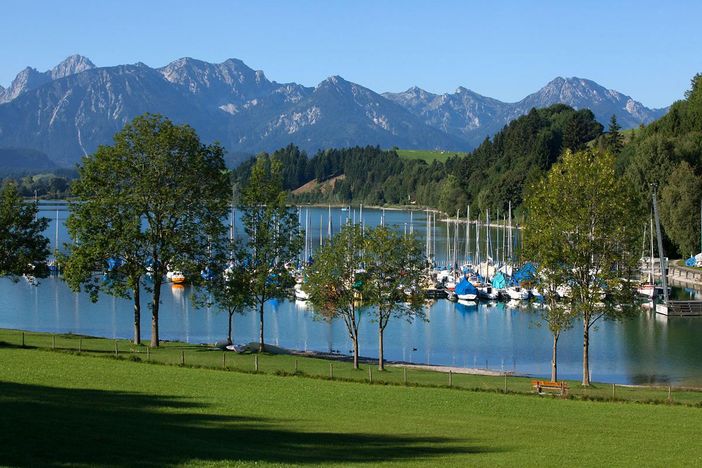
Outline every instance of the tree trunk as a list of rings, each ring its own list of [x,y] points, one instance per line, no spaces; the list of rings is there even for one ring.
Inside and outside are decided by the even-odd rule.
[[[263,353],[265,349],[264,334],[264,304],[263,300],[260,304],[259,313],[260,320],[259,341],[259,353]]]
[[[232,337],[232,327],[233,315],[233,311],[229,311],[228,329],[227,340],[228,345],[232,345],[233,344]]]
[[[353,368],[357,370],[359,367],[359,355],[358,342],[358,338],[359,337],[355,336],[352,338],[353,344]]]
[[[134,335],[133,342],[137,345],[141,344],[140,321],[140,293],[139,282],[133,291],[133,295],[134,325]]]
[[[154,272],[154,285],[152,305],[152,317],[151,338],[150,347],[159,347],[159,328],[158,317],[160,301],[161,286],[162,280],[157,276],[161,273]]]
[[[553,336],[552,362],[551,382],[557,382],[557,345],[559,337],[559,333],[554,333]]]
[[[589,329],[588,322],[584,319],[584,324],[583,339],[584,337],[583,346],[583,367],[582,386],[590,386],[589,360]]]
[[[383,343],[383,335],[384,331],[382,327],[379,327],[379,348],[378,369],[381,371],[385,370],[384,369],[384,357],[383,352],[384,348]]]

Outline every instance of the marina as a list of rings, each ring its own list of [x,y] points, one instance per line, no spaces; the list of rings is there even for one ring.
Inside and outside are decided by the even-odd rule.
[[[393,361],[483,369],[542,377],[550,373],[550,332],[541,322],[539,304],[533,301],[449,301],[437,298],[427,306],[427,322],[391,321],[386,332],[385,357]],[[694,317],[666,317],[643,308],[641,314],[624,322],[600,322],[591,337],[592,378],[597,381],[636,384],[648,383],[702,385],[698,370],[702,351],[696,343],[702,331],[702,320]],[[86,294],[72,292],[59,277],[52,276],[33,286],[22,280],[15,282],[5,278],[0,280],[0,327],[60,333],[72,333],[115,338],[130,338],[132,330],[131,302],[103,295],[94,305]],[[267,303],[266,342],[289,349],[349,355],[351,345],[342,323],[319,320],[306,302],[291,300]],[[226,332],[226,312],[195,308],[191,301],[193,287],[167,284],[163,287],[161,316],[161,338],[196,343],[212,343],[224,339]],[[421,236],[426,232],[426,211],[379,210],[363,208],[363,222],[370,226],[383,222],[403,231],[406,227]],[[578,378],[582,368],[581,325],[576,322],[574,328],[562,334],[559,350],[559,373],[564,378]],[[308,248],[313,249],[320,244],[320,221],[322,236],[327,236],[327,217],[331,211],[334,233],[345,216],[360,216],[358,208],[351,209],[302,207],[302,212],[309,210],[310,223]],[[259,318],[254,312],[234,317],[234,342],[241,343],[256,341]],[[377,357],[376,325],[363,315],[359,334],[361,356]],[[437,253],[447,249],[446,226],[439,226],[432,241]],[[43,208],[40,214],[52,219],[46,233],[51,239],[56,231],[56,205]],[[672,299],[689,300],[699,297],[697,290],[674,287]],[[64,224],[68,213],[64,205],[59,205],[59,243],[68,242]],[[148,320],[142,320],[142,336],[149,337]],[[445,255],[438,263],[451,263]],[[470,231],[472,244],[476,233]],[[459,232],[465,234],[465,223]]]

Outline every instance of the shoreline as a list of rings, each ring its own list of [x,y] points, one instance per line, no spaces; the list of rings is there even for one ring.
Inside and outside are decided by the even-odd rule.
[[[475,368],[469,368],[421,363],[413,363],[405,361],[384,360],[387,366],[446,373],[473,375],[479,375],[495,377],[504,376],[522,377],[527,378],[532,376],[525,374],[518,374],[511,371],[499,371],[487,369]],[[337,361],[352,362],[353,357],[348,355],[343,354],[323,352],[294,350],[282,348],[278,348],[284,353],[299,356],[329,360]],[[359,356],[359,363],[372,364],[376,364],[379,359]],[[254,343],[250,343],[245,347],[249,348],[253,347]]]

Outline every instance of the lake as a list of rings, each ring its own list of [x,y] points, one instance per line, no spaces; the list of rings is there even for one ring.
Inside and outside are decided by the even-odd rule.
[[[551,338],[547,328],[540,326],[538,307],[532,305],[495,302],[469,306],[439,299],[427,307],[427,322],[390,321],[385,335],[385,357],[392,360],[508,371],[542,377],[550,376]],[[698,345],[702,334],[702,318],[663,318],[643,309],[639,315],[623,322],[601,322],[591,335],[591,370],[594,381],[624,383],[666,383],[702,386],[702,347]],[[18,282],[0,278],[0,327],[63,333],[75,333],[113,338],[130,338],[132,331],[131,302],[104,296],[93,304],[86,294],[74,293],[57,277],[50,277],[33,286],[22,279]],[[342,323],[318,320],[303,301],[269,302],[266,311],[266,341],[285,348],[350,354],[352,347]],[[160,317],[161,339],[210,344],[226,337],[226,314],[214,309],[195,309],[190,301],[192,288],[172,288],[168,283],[163,290]],[[424,240],[427,230],[427,213],[422,211],[378,210],[363,208],[363,222],[370,226],[383,222],[400,230],[412,230]],[[564,333],[559,342],[559,376],[563,378],[581,378],[582,326],[577,322],[574,328]],[[465,224],[458,225],[459,239],[453,241],[455,227],[451,227],[451,253],[447,253],[446,223],[437,220],[432,243],[439,264],[446,264],[457,249],[460,262],[465,254]],[[304,226],[309,218],[309,251],[319,246],[320,235],[327,237],[329,208],[302,207],[300,217]],[[57,209],[59,245],[69,240],[64,225],[68,213],[66,205],[42,203],[40,214],[53,220],[45,233],[54,243]],[[234,318],[234,339],[237,344],[258,340],[258,316],[250,312]],[[363,315],[360,330],[360,352],[365,357],[377,357],[377,327]],[[347,218],[360,220],[360,211],[331,208],[333,231]],[[494,255],[506,245],[503,229],[491,228],[490,234]],[[142,320],[142,336],[148,340],[151,321],[145,316]],[[469,255],[474,253],[475,229],[473,225]],[[676,289],[677,296],[693,295],[697,292]],[[481,228],[481,248],[484,252],[487,235]]]

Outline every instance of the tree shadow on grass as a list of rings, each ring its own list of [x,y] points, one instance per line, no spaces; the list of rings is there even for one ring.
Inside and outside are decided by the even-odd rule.
[[[493,450],[475,445],[466,440],[437,437],[418,437],[368,433],[308,432],[292,429],[294,422],[233,415],[211,414],[215,409],[202,404],[174,397],[135,393],[63,388],[0,382],[0,465],[53,465],[76,464],[122,466],[147,465],[159,466],[196,462],[255,461],[277,463],[362,463],[386,461],[431,460],[436,457],[458,454],[477,454]]]

